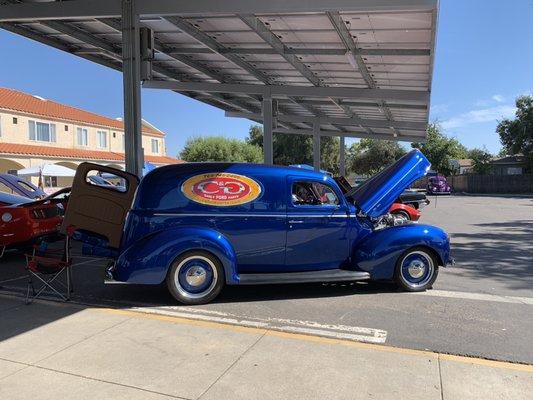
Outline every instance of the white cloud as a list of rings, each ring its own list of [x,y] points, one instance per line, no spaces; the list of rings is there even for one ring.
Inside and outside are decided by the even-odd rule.
[[[430,110],[432,114],[446,113],[447,112],[449,108],[449,104],[433,104],[435,105],[431,105],[431,110]]]
[[[514,116],[516,109],[514,106],[506,105],[501,105],[499,106],[474,110],[464,113],[446,120],[441,123],[443,128],[448,129],[457,128],[472,124],[482,123],[496,121],[503,118],[510,118]]]
[[[504,102],[505,100],[505,99],[502,95],[498,94],[496,94],[492,96],[492,99],[497,102],[500,103]]]

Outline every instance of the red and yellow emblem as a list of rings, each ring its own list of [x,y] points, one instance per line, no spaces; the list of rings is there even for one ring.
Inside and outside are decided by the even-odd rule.
[[[244,204],[252,201],[259,197],[261,193],[261,186],[255,181],[245,176],[229,173],[208,173],[194,176],[188,179],[182,184],[181,189],[185,196],[189,199],[195,202],[207,205],[220,206],[234,206]]]

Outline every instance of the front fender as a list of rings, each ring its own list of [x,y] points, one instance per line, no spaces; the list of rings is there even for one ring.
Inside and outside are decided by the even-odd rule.
[[[224,268],[226,283],[231,284],[239,283],[236,264],[236,256],[233,248],[227,239],[220,233],[214,230],[206,228],[197,228],[177,227],[170,229],[166,229],[152,233],[133,243],[118,256],[113,273],[114,279],[121,282],[145,284],[159,284],[164,281],[171,264],[180,254],[190,250],[203,250],[211,252],[220,260]]]
[[[405,251],[410,248],[418,246],[424,246],[433,250],[436,254],[438,259],[439,265],[446,265],[450,259],[450,251],[449,238],[446,232],[440,228],[428,225],[412,224],[407,224],[383,229],[375,231],[354,246],[353,255],[354,264],[360,269],[370,273],[372,279],[392,279],[394,275],[394,270],[399,256]]]

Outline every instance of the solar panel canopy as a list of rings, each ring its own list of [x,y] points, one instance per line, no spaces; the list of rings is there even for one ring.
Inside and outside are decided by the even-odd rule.
[[[297,133],[312,132],[313,124],[318,125],[322,135],[361,137],[410,141],[425,140],[428,119],[437,23],[438,5],[437,0],[363,1],[272,1],[267,4],[256,1],[138,1],[141,26],[153,30],[155,52],[152,64],[152,79],[144,83],[145,87],[170,89],[225,110],[229,116],[250,118],[262,122],[262,101],[265,96],[275,99],[276,132]],[[0,27],[112,68],[122,69],[122,25],[119,0],[85,2],[79,11],[72,11],[80,0],[52,2],[56,14],[41,11],[43,2],[4,2],[0,7]],[[65,8],[64,15],[56,15],[61,6]]]

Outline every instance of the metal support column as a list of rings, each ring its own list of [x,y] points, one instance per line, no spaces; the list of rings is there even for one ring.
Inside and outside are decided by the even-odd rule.
[[[345,137],[341,135],[340,139],[339,160],[339,172],[341,176],[345,176],[346,174],[346,170],[345,149]]]
[[[140,49],[139,16],[136,11],[135,0],[122,0],[122,45],[124,109],[125,157],[126,170],[138,176],[142,176],[142,170],[144,162],[142,143],[141,102],[140,59]]]
[[[268,165],[273,165],[273,132],[274,124],[273,113],[272,98],[265,96],[262,103],[263,125],[263,141],[264,163]]]
[[[313,125],[313,162],[314,170],[316,171],[320,171],[321,158],[320,147],[321,147],[320,140],[320,124],[316,122]]]

